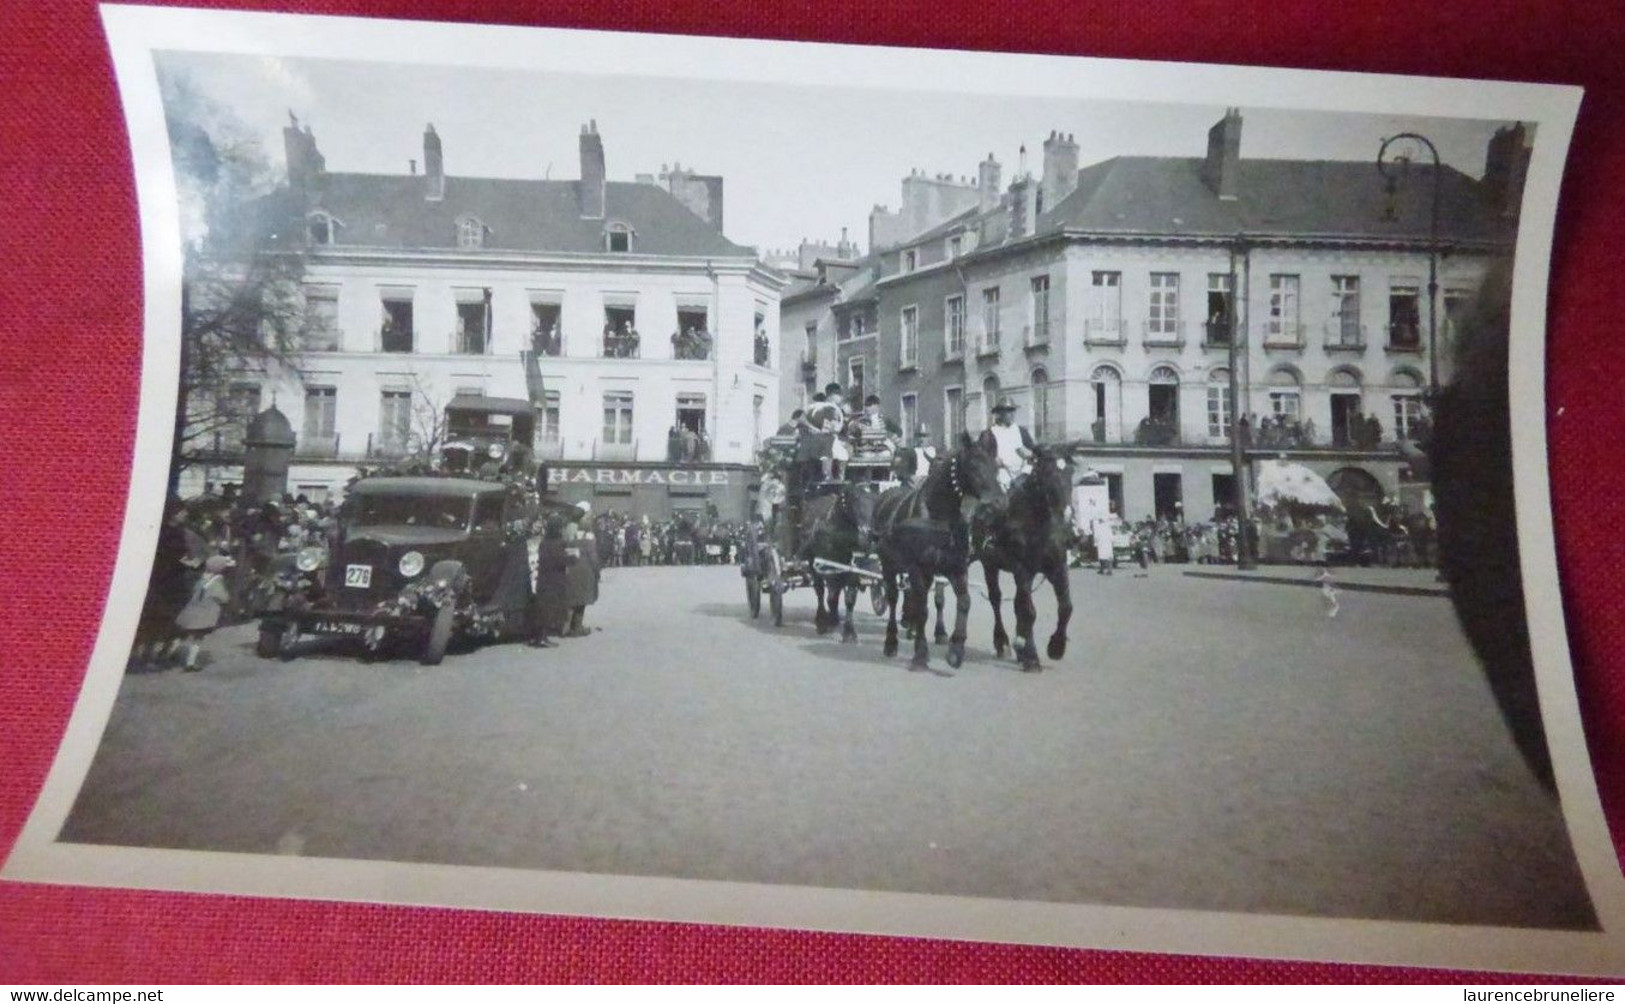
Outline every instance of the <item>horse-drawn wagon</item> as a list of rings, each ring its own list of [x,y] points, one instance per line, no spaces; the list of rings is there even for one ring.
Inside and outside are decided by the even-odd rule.
[[[823,478],[817,457],[809,457],[798,436],[784,435],[765,440],[760,457],[764,496],[756,519],[749,521],[739,562],[752,618],[760,616],[764,595],[775,626],[783,625],[785,593],[811,585],[819,601],[815,622],[820,634],[842,623],[844,641],[856,638],[850,616],[859,590],[868,590],[876,615],[887,611],[879,562],[871,547],[871,526],[875,502],[883,490],[896,485],[891,449],[871,446],[872,437],[861,438],[837,478]],[[839,597],[847,596],[845,620],[839,616]]]

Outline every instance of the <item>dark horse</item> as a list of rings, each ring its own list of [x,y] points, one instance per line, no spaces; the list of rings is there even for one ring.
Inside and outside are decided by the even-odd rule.
[[[888,623],[884,653],[894,656],[898,648],[898,602],[900,576],[908,575],[907,609],[902,612],[904,623],[910,625],[915,647],[911,668],[925,669],[929,661],[929,645],[925,636],[927,598],[934,578],[941,575],[952,585],[956,599],[956,622],[949,640],[948,663],[955,668],[963,662],[970,597],[968,583],[970,553],[967,517],[971,510],[1002,495],[993,454],[964,435],[953,454],[934,463],[928,476],[919,486],[894,488],[880,497],[875,514],[875,525],[888,605]]]
[[[878,496],[872,488],[854,483],[844,483],[832,494],[812,497],[803,502],[801,545],[798,557],[809,562],[821,559],[843,565],[851,565],[855,555],[868,550]],[[817,599],[816,628],[821,635],[841,624],[843,642],[855,641],[857,636],[852,617],[860,576],[847,572],[821,574],[813,572],[810,579]],[[840,614],[840,599],[843,591],[846,599],[844,620]]]
[[[1014,609],[1016,618],[1014,651],[1023,671],[1039,671],[1040,663],[1034,637],[1036,613],[1032,598],[1034,579],[1040,574],[1049,581],[1057,599],[1057,624],[1047,643],[1047,654],[1053,661],[1063,657],[1067,646],[1066,630],[1072,611],[1066,547],[1071,530],[1066,511],[1071,499],[1072,481],[1068,459],[1041,446],[1035,449],[1031,472],[1011,488],[1001,512],[982,511],[978,516],[976,557],[981,561],[995,624],[993,642],[996,654],[1002,656],[1010,642],[1001,616],[1000,572],[1010,572],[1015,584]]]

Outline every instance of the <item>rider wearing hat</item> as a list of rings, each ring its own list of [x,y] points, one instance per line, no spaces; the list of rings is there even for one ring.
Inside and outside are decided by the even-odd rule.
[[[913,486],[924,480],[937,456],[935,448],[931,443],[929,426],[921,421],[915,432],[913,442],[898,449],[894,461],[894,469],[900,481]]]
[[[981,434],[981,444],[995,455],[1000,486],[1008,490],[1016,479],[1030,471],[1036,443],[1026,428],[1014,422],[1016,407],[1010,398],[1002,395],[993,409],[994,423]]]

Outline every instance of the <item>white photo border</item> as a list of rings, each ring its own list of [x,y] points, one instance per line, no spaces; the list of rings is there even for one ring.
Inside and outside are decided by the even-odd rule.
[[[602,75],[604,65],[639,66],[639,75],[742,82],[841,81],[843,86],[1003,95],[1087,94],[1091,99],[1186,104],[1193,93],[1216,105],[1525,121],[1537,125],[1513,267],[1512,331],[1544,333],[1556,197],[1582,94],[1565,86],[1014,54],[888,48],[812,43],[107,5],[101,8],[129,128],[138,197],[145,287],[142,387],[123,535],[88,675],[42,793],[0,876],[14,881],[438,906],[1146,951],[1591,975],[1625,975],[1625,883],[1604,819],[1585,747],[1559,592],[1547,466],[1543,336],[1512,337],[1510,359],[1515,496],[1523,580],[1541,708],[1568,830],[1601,930],[1576,932],[1147,909],[485,868],[74,845],[56,841],[109,720],[134,635],[140,605],[123,599],[144,595],[153,560],[169,466],[179,362],[176,348],[182,263],[178,202],[153,55],[164,50],[486,67]]]

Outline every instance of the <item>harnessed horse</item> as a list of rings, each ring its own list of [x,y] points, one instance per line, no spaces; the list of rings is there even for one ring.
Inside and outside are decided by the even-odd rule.
[[[1072,611],[1066,547],[1071,530],[1067,517],[1072,485],[1068,459],[1041,446],[1035,449],[1031,472],[1009,491],[1004,512],[984,526],[986,536],[978,540],[977,558],[981,561],[995,625],[993,639],[995,654],[1002,657],[1011,640],[1006,633],[1001,611],[1000,572],[1010,572],[1015,584],[1014,608],[1016,620],[1014,652],[1024,671],[1035,672],[1041,669],[1034,636],[1036,613],[1032,599],[1034,578],[1040,574],[1049,581],[1057,599],[1057,625],[1046,646],[1051,660],[1063,658],[1067,643],[1066,630]]]
[[[911,627],[915,647],[911,669],[927,669],[930,648],[925,638],[926,602],[934,577],[945,576],[955,590],[956,622],[949,640],[948,663],[956,668],[963,663],[967,616],[970,605],[968,570],[970,556],[967,510],[1002,495],[993,454],[964,435],[952,456],[938,460],[920,486],[895,488],[881,496],[876,508],[875,524],[888,604],[888,624],[884,651],[889,657],[897,652],[899,576],[907,574],[910,581],[903,621]]]
[[[877,495],[863,484],[843,483],[837,493],[805,500],[802,519],[806,529],[798,556],[811,563],[819,559],[843,565],[851,563],[855,554],[866,550],[872,534]],[[810,575],[817,602],[815,624],[819,634],[824,634],[838,623],[842,626],[842,643],[856,641],[857,634],[852,618],[860,576],[847,572]],[[845,618],[839,616],[840,598],[845,591]],[[825,601],[826,587],[828,591],[827,611]]]

